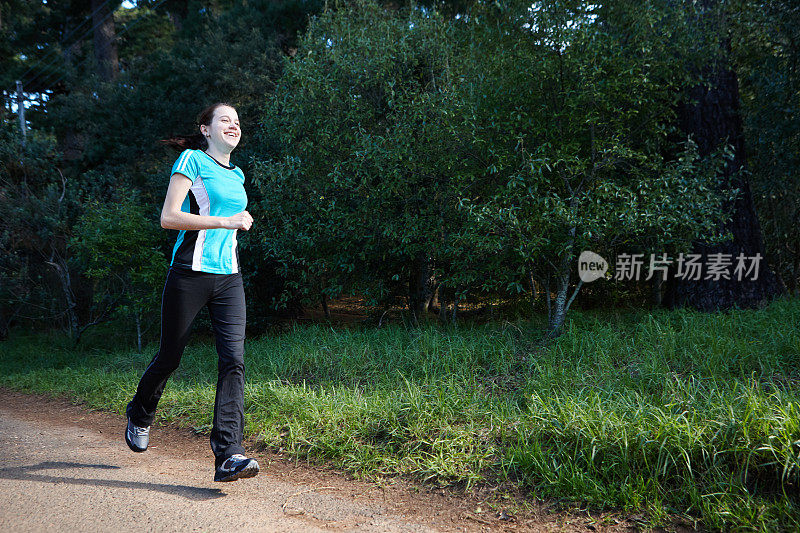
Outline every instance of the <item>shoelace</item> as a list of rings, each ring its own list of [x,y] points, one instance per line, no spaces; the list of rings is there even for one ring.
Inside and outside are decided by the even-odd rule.
[[[133,425],[133,431],[136,436],[141,436],[148,435],[149,433],[149,427],[141,427]]]
[[[227,459],[223,465],[223,468],[232,468],[239,463],[248,459],[247,457],[241,454],[234,454]]]

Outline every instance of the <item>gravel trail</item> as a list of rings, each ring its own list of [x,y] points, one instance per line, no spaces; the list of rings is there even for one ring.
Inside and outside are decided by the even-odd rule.
[[[0,531],[28,532],[51,531],[245,531],[274,532],[363,531],[396,532],[478,531],[583,531],[550,515],[524,523],[492,511],[478,500],[443,490],[430,490],[397,480],[381,484],[360,481],[330,468],[312,466],[269,453],[252,453],[262,466],[259,476],[230,483],[213,483],[213,459],[207,439],[171,426],[153,426],[149,451],[133,454],[124,443],[124,416],[90,410],[64,399],[18,393],[0,388]]]

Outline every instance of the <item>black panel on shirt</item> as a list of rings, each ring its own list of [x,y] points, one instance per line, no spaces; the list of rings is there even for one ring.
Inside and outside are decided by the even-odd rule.
[[[194,251],[199,230],[187,230],[184,235],[183,241],[176,252],[174,257],[173,264],[177,266],[182,266],[191,269],[193,263]],[[190,213],[199,215],[199,206],[191,189],[188,194],[190,202]]]

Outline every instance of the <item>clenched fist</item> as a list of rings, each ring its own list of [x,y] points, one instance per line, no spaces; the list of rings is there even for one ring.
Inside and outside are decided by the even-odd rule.
[[[245,230],[249,230],[252,225],[253,221],[253,217],[246,210],[226,218],[228,224],[227,228],[236,230],[240,229]]]

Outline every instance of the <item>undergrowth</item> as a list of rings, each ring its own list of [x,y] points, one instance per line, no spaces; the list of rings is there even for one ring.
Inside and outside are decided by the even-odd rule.
[[[246,435],[295,456],[328,461],[364,476],[407,475],[428,483],[473,487],[478,484],[517,483],[532,497],[646,514],[654,526],[683,515],[708,528],[767,531],[800,529],[800,301],[783,299],[762,310],[709,314],[687,311],[572,313],[562,336],[548,344],[541,342],[540,322],[500,321],[482,325],[362,328],[339,328],[322,324],[297,326],[284,333],[247,340]],[[113,346],[111,330],[97,330],[77,349],[63,336],[46,333],[17,334],[0,345],[1,385],[19,390],[71,395],[95,407],[122,412],[157,345],[148,346],[143,354]],[[188,347],[159,404],[160,419],[210,428],[216,379],[216,358],[213,342],[199,340]]]

